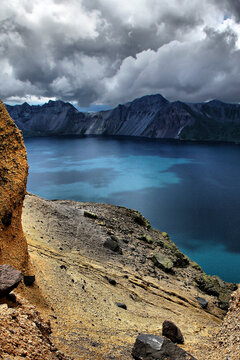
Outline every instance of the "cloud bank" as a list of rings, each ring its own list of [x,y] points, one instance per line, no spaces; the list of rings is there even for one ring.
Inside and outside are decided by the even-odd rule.
[[[36,0],[32,2],[25,0],[2,0],[0,18],[0,64],[1,68],[0,79],[0,96],[5,102],[42,101],[55,98],[67,101],[76,102],[81,106],[88,106],[92,104],[104,104],[115,105],[150,93],[160,93],[171,100],[203,101],[215,98],[231,102],[240,102],[240,4],[238,0],[164,0],[83,0]]]

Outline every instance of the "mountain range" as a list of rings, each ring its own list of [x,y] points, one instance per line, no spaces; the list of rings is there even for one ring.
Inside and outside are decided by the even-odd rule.
[[[72,104],[61,101],[50,101],[43,105],[30,105],[26,102],[21,105],[6,105],[8,112],[25,136],[79,135],[102,135],[135,136],[153,138],[162,138],[186,140],[209,141],[223,141],[240,142],[240,104],[229,104],[216,100],[200,103],[186,103],[179,101],[170,102],[161,95],[157,94],[155,95],[148,95],[120,105],[110,110],[91,113],[84,113],[77,110]]]

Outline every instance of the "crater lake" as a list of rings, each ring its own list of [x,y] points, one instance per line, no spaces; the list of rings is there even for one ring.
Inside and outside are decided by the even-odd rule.
[[[162,231],[166,231],[179,248],[193,260],[200,264],[204,271],[211,275],[218,275],[224,280],[232,282],[240,282],[240,243],[239,239],[240,229],[240,162],[240,146],[235,144],[182,142],[178,141],[156,140],[142,138],[92,137],[38,137],[25,139],[29,164],[28,191],[47,199],[63,199],[109,203],[139,210],[144,216],[150,220],[152,226]]]

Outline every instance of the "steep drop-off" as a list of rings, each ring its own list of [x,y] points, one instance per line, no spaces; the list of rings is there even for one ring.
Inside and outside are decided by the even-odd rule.
[[[41,106],[31,106],[27,103],[13,106],[7,105],[8,110],[16,123],[26,136],[76,135],[105,135],[128,136],[137,136],[153,138],[167,138],[187,140],[228,141],[240,142],[240,104],[228,104],[216,100],[203,103],[190,104],[178,101],[170,102],[159,94],[142,97],[126,104],[122,104],[111,110],[92,113],[83,113],[79,111],[69,103],[65,103],[61,101],[51,101]]]
[[[22,229],[21,219],[23,202],[25,196],[28,170],[26,151],[21,133],[10,117],[4,105],[0,99],[0,264],[6,263],[21,271],[26,275],[32,274],[31,266],[30,264],[26,239]]]

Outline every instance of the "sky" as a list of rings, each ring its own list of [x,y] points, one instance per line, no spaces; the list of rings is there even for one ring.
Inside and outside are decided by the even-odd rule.
[[[227,102],[240,102],[240,0],[77,0],[1,0],[0,9],[0,98],[7,103],[41,103],[57,99],[74,103],[83,108],[97,108],[103,106],[112,107],[144,95],[159,93],[171,100],[180,100],[190,102],[197,102],[217,99]]]

